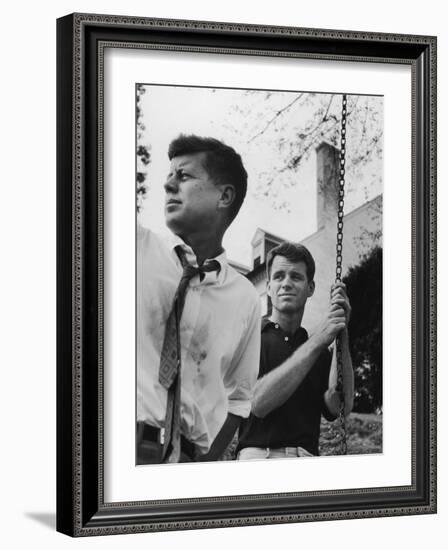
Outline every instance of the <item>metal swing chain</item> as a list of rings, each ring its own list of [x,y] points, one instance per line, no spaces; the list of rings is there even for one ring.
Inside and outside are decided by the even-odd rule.
[[[342,274],[342,260],[343,238],[345,178],[346,131],[347,107],[347,97],[344,93],[342,100],[341,132],[340,145],[339,189],[338,200],[337,225],[336,262],[336,273],[335,282],[341,282]],[[341,439],[339,445],[340,450],[339,454],[347,455],[346,417],[345,419],[345,403],[343,383],[343,363],[340,337],[336,337],[337,382],[337,391],[340,397],[339,420],[341,431]]]

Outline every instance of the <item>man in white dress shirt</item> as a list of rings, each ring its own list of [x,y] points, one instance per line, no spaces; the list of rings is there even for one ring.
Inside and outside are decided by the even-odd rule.
[[[168,391],[159,381],[160,360],[167,322],[183,270],[182,262],[205,269],[189,280],[185,298],[185,304],[179,322],[180,344],[180,457],[173,461],[219,460],[243,418],[247,418],[251,408],[251,400],[258,373],[260,346],[260,310],[258,294],[252,284],[229,265],[222,244],[223,236],[242,205],[247,190],[247,175],[239,155],[230,147],[215,139],[181,135],[170,144],[168,154],[171,164],[165,187],[166,194],[165,209],[166,222],[173,235],[169,243],[150,230],[138,227],[137,242],[137,464],[159,463],[163,461]],[[206,272],[207,266],[214,270]]]

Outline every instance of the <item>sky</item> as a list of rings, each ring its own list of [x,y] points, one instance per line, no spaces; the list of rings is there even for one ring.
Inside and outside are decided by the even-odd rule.
[[[152,85],[146,85],[140,103],[145,130],[140,141],[151,148],[151,161],[147,169],[148,190],[139,215],[140,223],[162,234],[169,231],[165,226],[163,210],[164,193],[163,186],[170,167],[167,153],[169,142],[181,133],[214,137],[233,147],[241,155],[248,174],[248,193],[239,214],[226,233],[223,244],[229,259],[250,267],[252,260],[251,241],[258,227],[284,238],[297,241],[313,233],[316,229],[316,157],[313,150],[308,159],[296,170],[286,170],[281,177],[275,177],[269,189],[262,185],[266,180],[265,172],[271,172],[274,165],[279,166],[279,156],[273,145],[273,139],[278,139],[279,133],[274,123],[267,133],[262,132],[281,109],[297,97],[297,92],[274,92],[266,101],[266,93],[261,91],[248,94],[241,90]],[[382,162],[374,158],[365,167],[362,177],[356,181],[356,185],[347,181],[346,213],[382,192],[382,177],[372,178],[371,174],[382,175]],[[288,120],[293,111],[286,111],[274,121],[281,123],[281,139],[292,141],[297,120]],[[294,116],[305,119],[311,115],[313,107],[305,101],[304,106],[294,112]]]

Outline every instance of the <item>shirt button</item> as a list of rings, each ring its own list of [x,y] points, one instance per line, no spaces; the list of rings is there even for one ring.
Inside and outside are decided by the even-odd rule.
[[[284,340],[287,342],[289,340],[288,336],[285,336]]]
[[[279,324],[275,324],[275,328],[278,329],[279,328]]]

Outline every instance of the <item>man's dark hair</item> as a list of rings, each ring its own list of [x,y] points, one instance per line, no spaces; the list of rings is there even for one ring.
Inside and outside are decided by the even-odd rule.
[[[247,189],[247,173],[242,163],[241,157],[233,148],[214,138],[181,134],[170,143],[168,151],[169,160],[182,155],[200,153],[206,153],[205,167],[214,181],[218,184],[231,184],[235,189],[235,200],[231,205],[229,210],[230,222],[234,219],[239,211],[245,197]]]
[[[294,263],[300,262],[304,262],[306,266],[306,270],[308,281],[310,282],[314,279],[315,271],[315,262],[309,250],[304,246],[300,244],[291,242],[285,242],[273,248],[268,254],[267,261],[267,271],[268,281],[270,278],[272,264],[275,256],[281,256]]]

